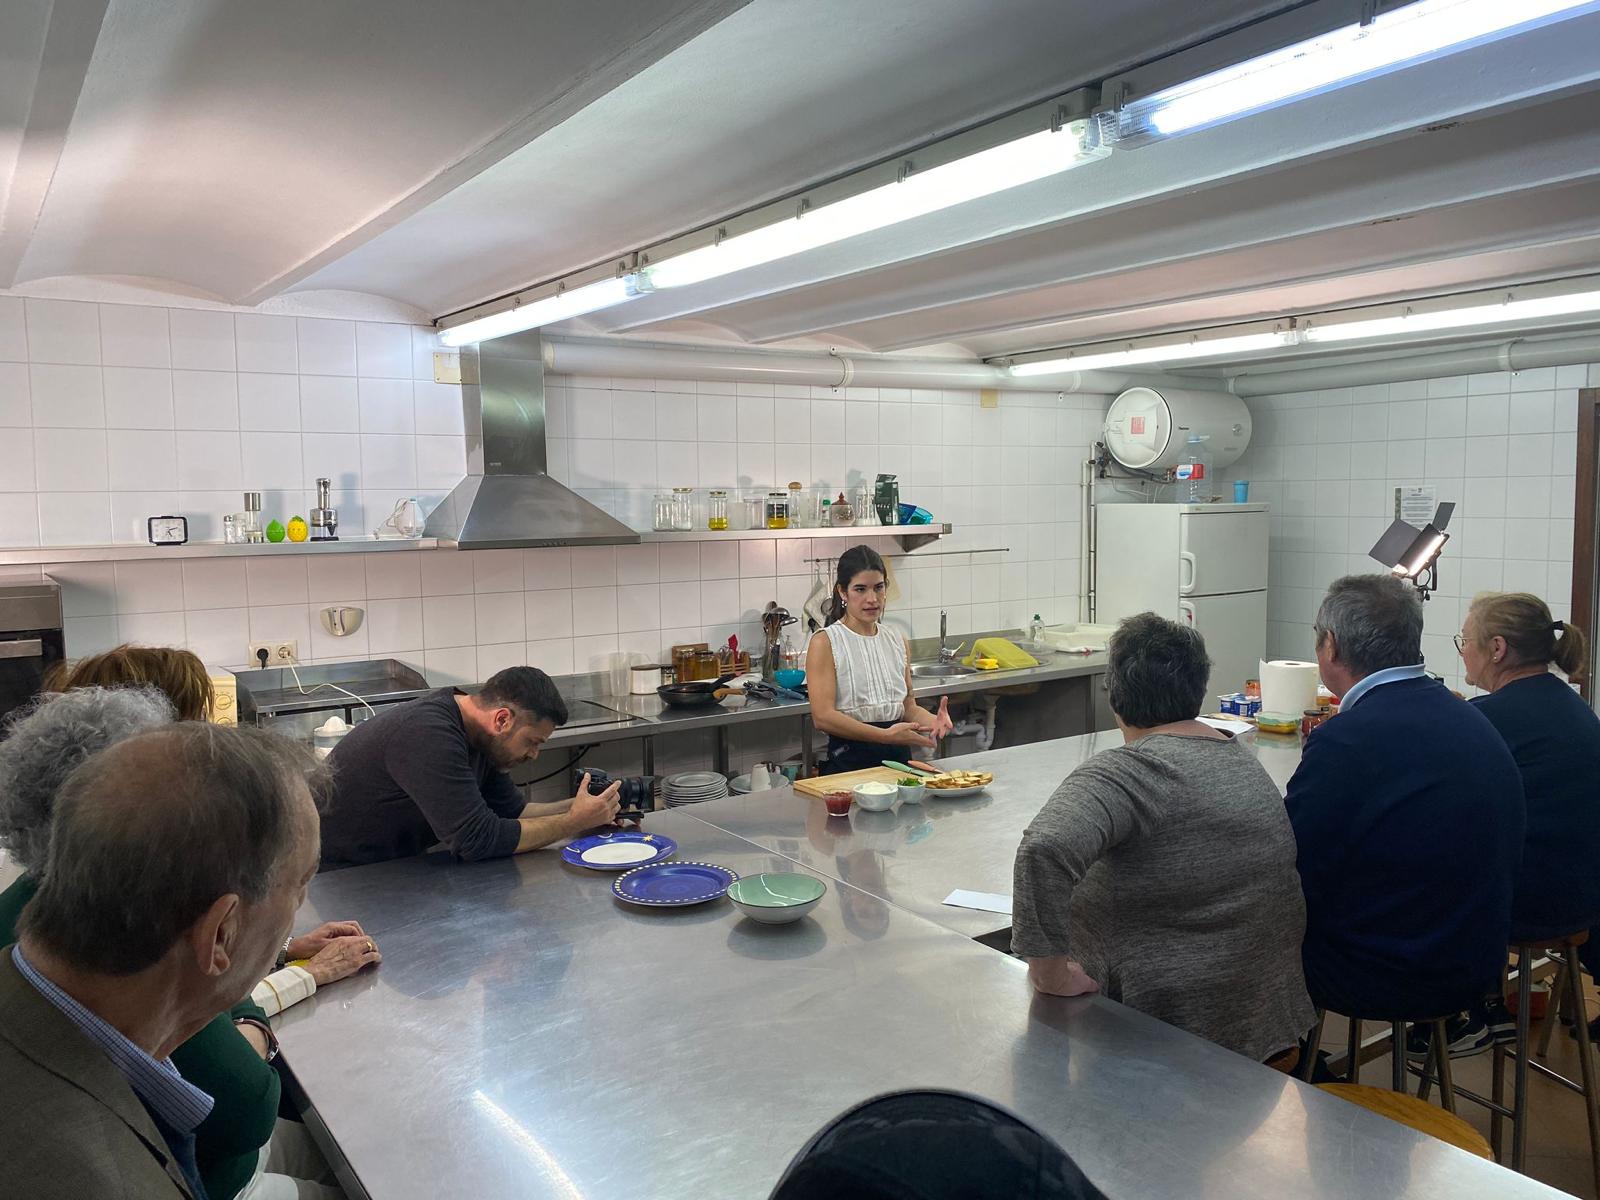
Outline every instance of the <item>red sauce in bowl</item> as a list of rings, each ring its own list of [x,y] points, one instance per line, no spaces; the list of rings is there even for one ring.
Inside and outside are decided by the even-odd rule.
[[[828,813],[833,816],[844,816],[848,814],[854,801],[853,793],[846,791],[842,791],[828,794],[823,797]]]

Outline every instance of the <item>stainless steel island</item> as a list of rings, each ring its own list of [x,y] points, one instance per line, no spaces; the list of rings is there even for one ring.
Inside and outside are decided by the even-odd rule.
[[[1120,732],[1108,732],[1031,744],[939,761],[941,766],[994,772],[994,782],[979,795],[944,800],[931,791],[920,805],[898,805],[890,812],[868,812],[854,807],[847,817],[828,817],[822,804],[785,786],[747,795],[736,795],[683,810],[708,823],[792,859],[825,876],[845,881],[970,938],[991,935],[1011,926],[1006,915],[945,905],[942,901],[954,889],[1011,895],[1013,860],[1023,832],[1062,780],[1093,753],[1123,743]],[[1282,791],[1299,762],[1298,738],[1263,735],[1255,742],[1256,756]]]
[[[760,1200],[807,1138],[842,1109],[882,1091],[923,1086],[971,1091],[1010,1107],[1055,1137],[1110,1196],[1157,1200],[1200,1197],[1537,1197],[1556,1193],[1104,999],[1064,1000],[1032,996],[1022,964],[837,877],[819,908],[799,924],[769,928],[742,918],[726,899],[684,910],[638,911],[611,898],[612,876],[569,867],[550,851],[473,866],[430,856],[318,876],[301,922],[357,916],[382,944],[386,961],[372,973],[331,986],[278,1019],[287,1062],[310,1103],[309,1123],[334,1154],[350,1194],[383,1200],[434,1196]],[[717,862],[740,873],[804,868],[775,851],[678,810],[650,818],[651,829],[678,839],[680,859]],[[969,808],[973,838],[1011,836]]]

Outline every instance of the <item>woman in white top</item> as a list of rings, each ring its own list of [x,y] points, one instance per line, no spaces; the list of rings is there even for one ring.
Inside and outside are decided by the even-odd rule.
[[[807,685],[814,723],[829,736],[827,775],[880,765],[883,760],[906,757],[908,751],[931,749],[952,727],[944,699],[935,714],[917,704],[912,694],[910,668],[904,640],[894,628],[882,623],[887,585],[883,559],[867,545],[857,545],[840,556],[833,596],[825,607],[827,626],[810,640],[807,657]]]

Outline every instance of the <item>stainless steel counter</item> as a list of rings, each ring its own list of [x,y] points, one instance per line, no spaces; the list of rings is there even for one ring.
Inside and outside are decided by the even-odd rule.
[[[562,679],[563,691],[597,701],[628,715],[629,720],[612,725],[592,725],[577,729],[558,729],[546,744],[547,748],[650,737],[729,727],[743,723],[783,719],[797,720],[808,715],[810,706],[802,702],[785,700],[747,702],[735,699],[704,708],[669,708],[656,696],[615,696],[603,687],[577,684]],[[939,679],[915,681],[914,695],[922,698],[1032,685],[1049,681],[1102,674],[1107,666],[1105,653],[1087,655],[1055,654],[1036,667]]]
[[[610,898],[611,877],[567,867],[550,851],[515,858],[467,866],[424,857],[318,876],[300,923],[356,915],[382,943],[386,961],[370,974],[330,986],[277,1020],[287,1062],[313,1102],[312,1130],[336,1142],[352,1197],[555,1197],[561,1200],[762,1200],[800,1145],[843,1108],[888,1089],[938,1086],[975,1092],[1012,1108],[1056,1138],[1109,1195],[1144,1200],[1321,1196],[1355,1199],[1553,1197],[1555,1192],[1105,1000],[1032,997],[1022,964],[838,882],[810,918],[790,927],[762,927],[740,917],[726,900],[688,910],[634,911]],[[656,817],[653,827],[680,840],[680,858],[716,861],[744,874],[793,864],[676,811]]]
[[[1050,741],[939,761],[941,766],[994,772],[995,780],[986,791],[970,798],[945,800],[930,792],[921,805],[899,805],[890,812],[867,812],[855,807],[846,818],[829,817],[821,801],[783,787],[694,806],[681,811],[793,860],[818,873],[841,880],[966,936],[981,937],[1009,928],[1011,919],[1004,915],[943,905],[943,900],[955,888],[1010,896],[1014,855],[1023,832],[1063,778],[1095,752],[1122,743],[1121,733],[1111,732]],[[1282,791],[1299,761],[1298,738],[1257,738],[1257,756]]]

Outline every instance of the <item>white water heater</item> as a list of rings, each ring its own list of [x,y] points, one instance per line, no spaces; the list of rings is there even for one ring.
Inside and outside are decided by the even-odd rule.
[[[1140,387],[1126,389],[1113,401],[1106,414],[1103,437],[1107,448],[1117,462],[1130,469],[1157,472],[1168,470],[1184,462],[1191,434],[1203,437],[1215,471],[1235,463],[1249,444],[1252,430],[1251,416],[1242,399],[1227,393],[1164,387]]]

